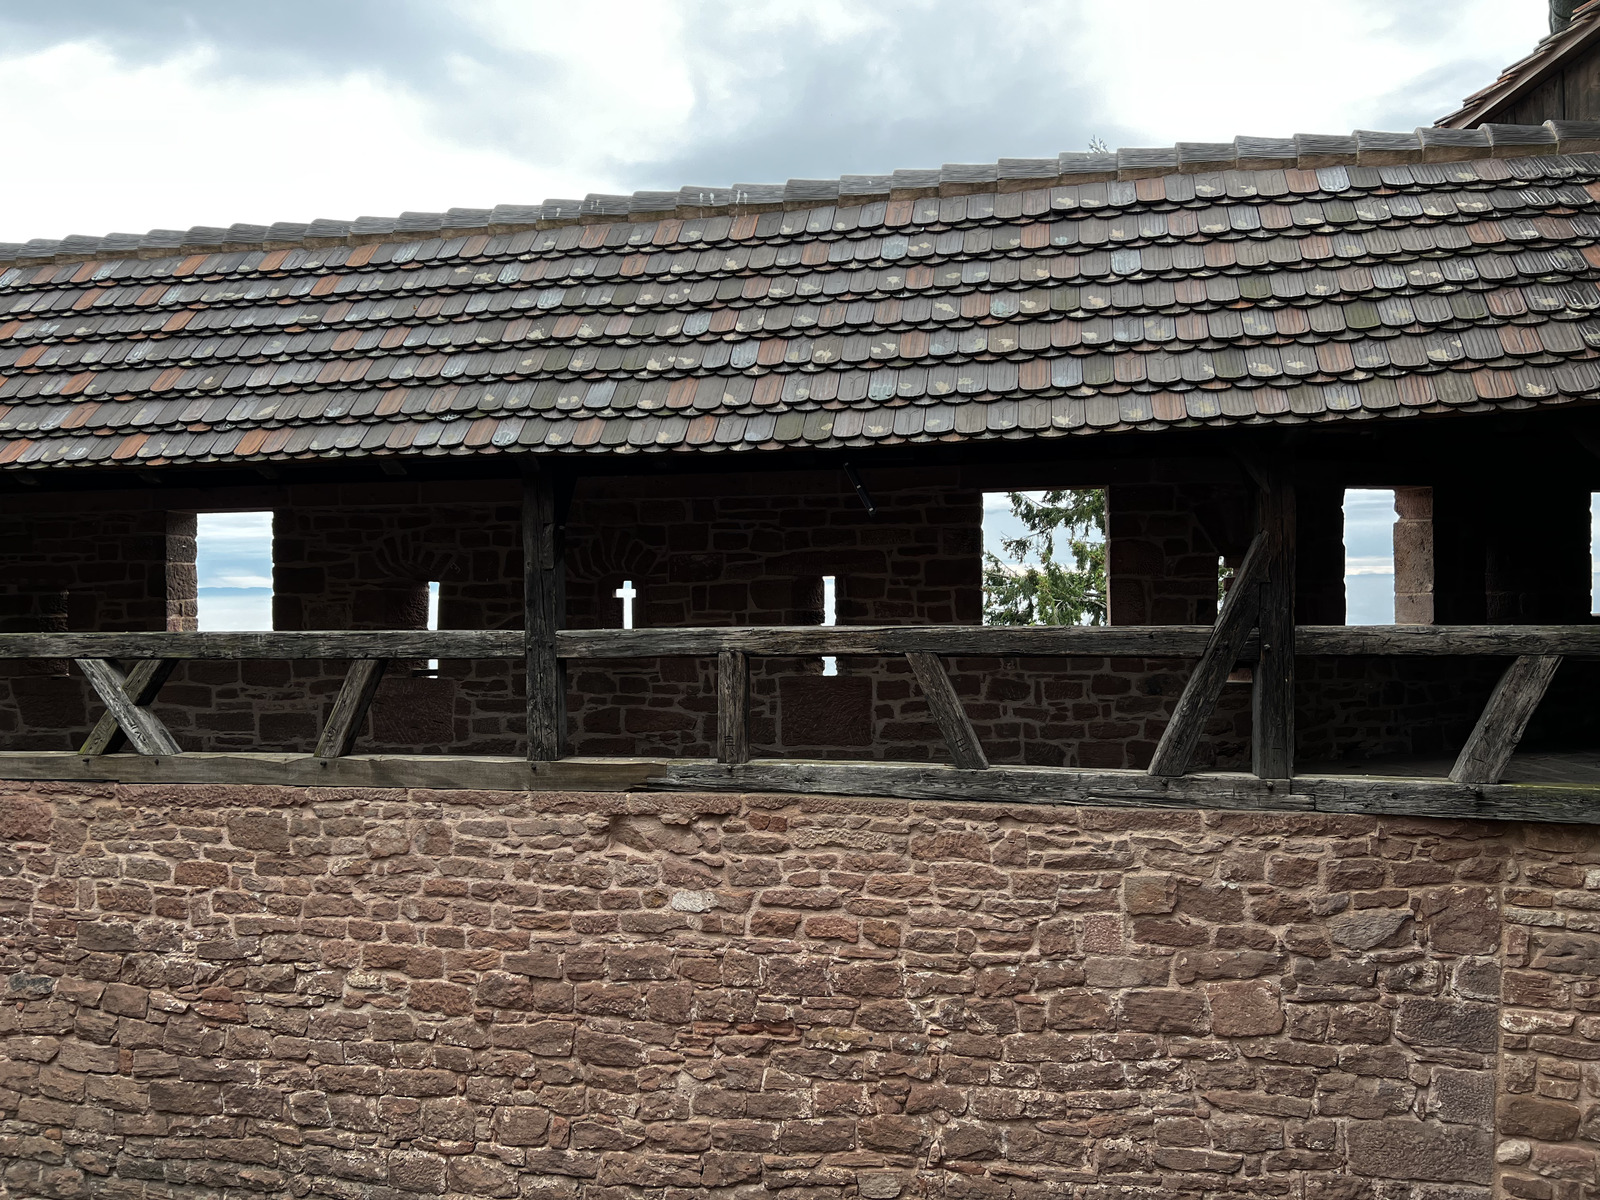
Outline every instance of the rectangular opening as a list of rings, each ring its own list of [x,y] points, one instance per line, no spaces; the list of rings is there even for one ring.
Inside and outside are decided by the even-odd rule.
[[[1395,494],[1392,489],[1347,489],[1344,494],[1346,625],[1386,625],[1395,623],[1395,562],[1394,558]]]
[[[203,631],[244,631],[271,630],[273,593],[272,566],[273,512],[198,513],[196,528],[196,589],[199,629]]]
[[[983,505],[983,559],[984,625],[1106,624],[1107,618],[1106,532],[1106,493],[1104,489],[1055,489],[1046,491],[985,493]]]
[[[436,631],[439,627],[439,615],[440,581],[430,581],[428,585],[427,616],[427,629]],[[428,659],[426,670],[430,673],[436,674],[439,669],[439,659]]]
[[[632,581],[624,579],[620,588],[614,590],[613,597],[621,602],[621,628],[628,630],[634,629],[634,604],[639,594]]]
[[[837,623],[837,599],[836,576],[823,576],[823,616],[822,625],[834,627]],[[822,675],[827,676],[838,676],[837,656],[824,656],[822,660]]]
[[[1591,493],[1591,613],[1600,614],[1600,558],[1597,558],[1597,551],[1600,551],[1600,493]]]

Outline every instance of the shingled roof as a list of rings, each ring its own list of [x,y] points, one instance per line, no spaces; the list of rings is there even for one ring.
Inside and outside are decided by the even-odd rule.
[[[708,189],[395,221],[175,234],[122,244],[85,238],[12,249],[15,265],[0,270],[0,463],[11,470],[314,458],[553,452],[703,452],[1015,438],[1242,423],[1297,423],[1520,408],[1600,398],[1600,154],[1600,126],[1547,125],[1196,144],[754,189]]]

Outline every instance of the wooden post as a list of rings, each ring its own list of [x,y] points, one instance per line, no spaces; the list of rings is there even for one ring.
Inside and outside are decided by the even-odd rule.
[[[1503,773],[1533,714],[1562,660],[1560,656],[1520,656],[1510,664],[1497,684],[1485,708],[1450,772],[1449,778],[1456,783],[1497,783]]]
[[[748,655],[738,650],[721,650],[718,654],[717,698],[718,704],[718,736],[717,757],[719,762],[732,766],[750,761],[749,736],[749,680]]]
[[[122,690],[133,704],[142,708],[147,707],[156,699],[160,689],[177,665],[178,659],[146,659],[138,661],[128,673]],[[127,739],[115,716],[108,710],[100,718],[79,751],[80,755],[90,757],[113,752]]]
[[[1293,775],[1295,628],[1294,600],[1296,515],[1294,489],[1280,468],[1261,472],[1262,489],[1258,501],[1258,529],[1264,537],[1267,556],[1267,577],[1260,587],[1259,629],[1260,647],[1253,675],[1253,726],[1252,753],[1254,773],[1260,778],[1287,779]]]
[[[128,680],[118,668],[107,660],[91,659],[76,659],[77,664],[108,711],[119,724],[136,751],[142,755],[178,755],[182,750],[162,721],[151,711],[134,703],[129,693]]]
[[[970,770],[984,770],[990,767],[974,728],[960,701],[941,658],[932,652],[907,652],[906,657],[924,693],[935,721],[958,768]]]
[[[388,659],[359,659],[352,662],[316,746],[315,755],[319,758],[338,758],[349,754],[386,668]]]
[[[566,727],[566,688],[564,663],[556,656],[556,633],[564,618],[563,570],[556,519],[553,481],[548,471],[538,470],[524,481],[523,528],[527,719],[527,757],[535,761],[549,761],[563,757]]]
[[[1261,585],[1266,575],[1268,559],[1265,536],[1258,533],[1252,542],[1225,597],[1205,650],[1195,665],[1161,737],[1147,772],[1152,776],[1173,777],[1185,775],[1197,743],[1246,642],[1257,621],[1261,597]]]

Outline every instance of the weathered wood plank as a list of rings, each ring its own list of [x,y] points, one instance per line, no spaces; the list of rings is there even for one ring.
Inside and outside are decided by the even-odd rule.
[[[985,770],[989,764],[976,732],[956,692],[941,658],[937,655],[923,651],[911,651],[906,657],[920,685],[956,767],[967,770]]]
[[[743,651],[721,650],[718,655],[717,695],[718,709],[718,761],[727,764],[740,764],[749,760],[749,672],[748,657]]]
[[[1152,776],[1171,777],[1185,775],[1198,742],[1257,619],[1260,601],[1260,587],[1268,568],[1268,549],[1265,536],[1258,533],[1251,543],[1223,603],[1207,645],[1189,677],[1158,743],[1147,773]]]
[[[557,637],[561,655],[572,658],[625,658],[712,655],[723,649],[738,649],[753,655],[809,657],[825,655],[898,655],[918,650],[948,656],[1098,657],[1106,655],[1197,658],[1204,652],[1215,626],[1019,626],[935,626],[731,627],[623,630],[568,630]],[[1300,626],[1296,631],[1296,652],[1303,656],[1516,656],[1533,653],[1558,653],[1571,657],[1600,658],[1600,626]],[[1253,662],[1258,654],[1257,637],[1251,633],[1240,652],[1240,661]]]
[[[1305,775],[1291,781],[1258,779],[1248,774],[1212,773],[1160,780],[1137,770],[1080,771],[1062,768],[993,766],[981,772],[936,765],[755,760],[735,767],[706,760],[594,759],[530,762],[520,757],[355,755],[325,760],[309,754],[195,752],[164,759],[124,753],[87,757],[71,752],[0,752],[0,779],[101,781],[179,784],[265,784],[486,791],[615,793],[628,791],[767,792],[989,803],[1316,812],[1593,824],[1600,809],[1600,784],[1458,784],[1444,780]]]
[[[376,658],[521,659],[526,641],[522,630],[419,630],[385,631],[340,630],[330,631],[57,633],[0,634],[0,659],[45,658],[261,660],[350,659]]]
[[[129,693],[127,677],[113,664],[104,660],[84,658],[75,660],[101,701],[120,726],[136,751],[142,755],[180,755],[181,749],[162,721],[150,709],[135,704]]]
[[[694,791],[733,790],[972,802],[1385,814],[1458,819],[1511,820],[1593,824],[1600,807],[1600,785],[1459,785],[1443,779],[1388,779],[1326,776],[1273,780],[1232,773],[1198,774],[1163,780],[1136,770],[1079,771],[1061,768],[993,766],[979,773],[939,765],[757,760],[736,768],[699,760],[676,760],[648,781],[650,786]]]
[[[1532,716],[1562,661],[1559,655],[1519,657],[1507,667],[1491,695],[1485,708],[1450,772],[1450,779],[1457,783],[1498,783]]]
[[[176,659],[144,659],[137,661],[128,673],[123,690],[133,704],[142,707],[149,707],[177,665]],[[126,742],[126,737],[115,717],[108,710],[99,719],[79,751],[82,755],[96,755],[115,751]]]
[[[724,648],[771,656],[873,655],[896,656],[917,650],[947,656],[1101,657],[1106,655],[1199,658],[1209,641],[1213,626],[1068,626],[1000,627],[950,625],[946,626],[723,627],[631,630],[562,630],[555,635],[558,657],[579,659],[714,656]],[[520,659],[525,655],[525,634],[522,630],[342,631],[75,633],[0,633],[0,659],[102,658],[127,659],[286,660],[379,658]],[[1600,626],[1299,626],[1295,646],[1300,656],[1517,656],[1543,654],[1600,659]],[[1240,653],[1240,661],[1253,662],[1258,651],[1253,634]]]
[[[622,658],[715,654],[726,648],[758,655],[808,657],[828,655],[899,655],[911,652],[975,655],[1155,655],[1191,658],[1203,649],[1209,626],[1137,627],[996,627],[950,625],[942,626],[866,626],[734,627],[563,631],[559,639],[560,653],[571,658]]]
[[[338,758],[350,753],[388,663],[385,659],[359,659],[352,662],[321,733],[314,752],[318,758]]]
[[[527,739],[527,758],[545,762],[562,757],[566,733],[566,678],[564,664],[557,653],[557,632],[564,615],[563,565],[556,521],[554,483],[548,471],[540,471],[525,479],[522,527],[523,534]]]
[[[70,752],[0,752],[0,779],[111,781],[133,783],[235,784],[396,788],[431,788],[455,790],[620,792],[643,787],[647,778],[666,765],[657,759],[569,759],[558,762],[530,762],[521,756],[351,755],[327,760],[307,753],[234,753],[192,752],[169,758],[151,758],[125,753],[86,757]]]
[[[1293,776],[1296,631],[1294,614],[1296,509],[1294,488],[1279,468],[1265,472],[1266,486],[1258,496],[1258,523],[1267,549],[1267,570],[1260,588],[1257,659],[1253,668],[1252,707],[1252,768],[1257,777],[1282,780]]]

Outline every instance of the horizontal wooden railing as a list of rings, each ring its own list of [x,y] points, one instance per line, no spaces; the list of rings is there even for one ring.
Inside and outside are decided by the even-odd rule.
[[[554,644],[558,658],[597,659],[713,656],[727,649],[758,656],[869,656],[913,653],[991,657],[1200,656],[1213,632],[1212,626],[749,626],[558,631]],[[0,634],[0,659],[414,659],[510,659],[524,656],[526,643],[522,630],[41,633]],[[1495,656],[1553,655],[1600,659],[1600,625],[1550,626],[1297,626],[1294,636],[1299,656]],[[1257,635],[1252,633],[1242,642],[1240,661],[1255,658]]]
[[[990,765],[944,666],[946,657],[1165,657],[1199,660],[1148,771],[1153,776],[1182,777],[1227,672],[1235,662],[1261,662],[1264,646],[1248,588],[1236,588],[1215,626],[993,627],[948,625],[665,628],[630,630],[561,630],[538,645],[522,630],[28,633],[0,634],[0,659],[72,659],[107,708],[80,753],[102,755],[126,741],[143,756],[179,755],[179,745],[150,707],[176,664],[184,660],[307,659],[347,660],[352,663],[315,748],[319,759],[349,754],[387,664],[395,659],[528,659],[531,711],[557,732],[530,741],[529,759],[552,762],[562,727],[560,671],[534,665],[562,660],[610,660],[661,657],[717,658],[717,759],[730,768],[749,763],[749,661],[750,657],[905,656],[957,768],[982,771]],[[1456,783],[1497,781],[1562,658],[1600,658],[1600,625],[1567,626],[1301,626],[1286,629],[1296,656],[1493,656],[1513,659],[1450,774]]]

